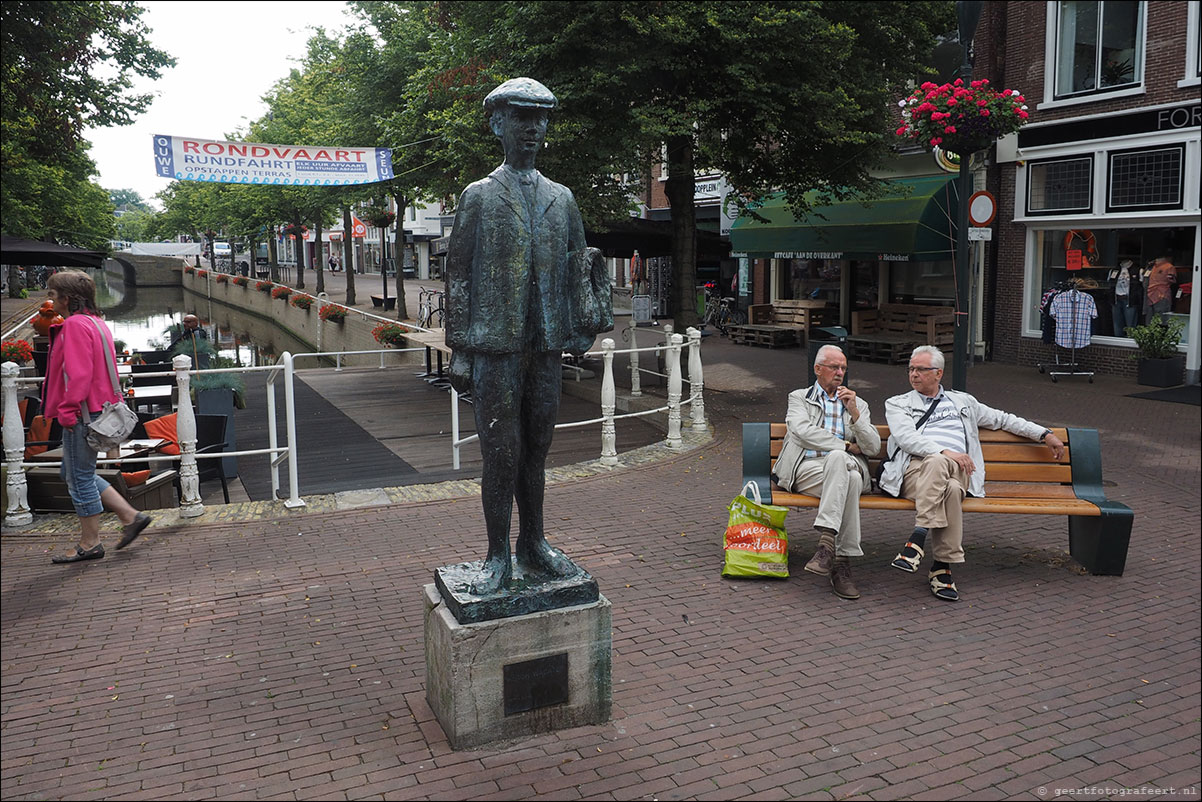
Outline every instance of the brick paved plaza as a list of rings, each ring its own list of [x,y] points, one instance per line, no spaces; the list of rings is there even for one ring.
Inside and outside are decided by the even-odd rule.
[[[864,513],[864,557],[852,563],[860,601],[837,600],[826,581],[800,570],[815,545],[811,511],[790,511],[792,577],[784,582],[723,580],[720,575],[725,506],[739,489],[741,421],[783,419],[786,393],[805,382],[804,353],[737,346],[706,338],[707,407],[715,433],[709,444],[638,467],[559,481],[548,490],[546,515],[553,542],[593,573],[613,607],[613,716],[610,722],[464,752],[452,751],[425,701],[421,589],[437,566],[481,557],[485,544],[479,498],[470,495],[341,511],[218,507],[188,525],[154,526],[131,548],[90,564],[50,566],[49,553],[69,547],[72,535],[6,531],[2,541],[2,795],[4,799],[1040,799],[1066,795],[1198,799],[1200,775],[1199,407],[1126,397],[1143,389],[1122,378],[1051,382],[1032,367],[977,365],[968,385],[983,401],[1046,424],[1099,427],[1109,495],[1136,510],[1132,545],[1123,577],[1091,577],[1067,557],[1067,521],[1062,517],[969,516],[966,521],[967,563],[955,573],[964,600],[954,605],[934,600],[924,579],[887,566],[913,522],[903,513]],[[882,423],[885,397],[906,389],[904,368],[852,363],[850,380]]]

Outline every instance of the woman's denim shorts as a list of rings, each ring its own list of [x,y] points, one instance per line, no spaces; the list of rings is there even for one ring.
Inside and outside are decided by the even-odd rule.
[[[73,427],[63,427],[63,456],[60,474],[66,484],[78,517],[90,517],[104,512],[100,496],[111,484],[96,474],[97,453],[86,441],[87,425],[81,420]]]

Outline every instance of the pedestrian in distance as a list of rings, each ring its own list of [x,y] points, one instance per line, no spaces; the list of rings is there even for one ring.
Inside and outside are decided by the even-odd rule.
[[[825,345],[816,353],[814,365],[816,380],[814,386],[790,392],[786,419],[787,433],[773,471],[773,478],[784,490],[818,496],[820,501],[814,527],[820,537],[817,549],[804,568],[807,572],[829,577],[834,595],[844,599],[859,599],[860,593],[851,579],[850,558],[861,556],[859,496],[871,488],[871,477],[865,457],[875,457],[881,446],[880,435],[871,422],[868,404],[843,383],[847,368],[846,355],[837,345]]]
[[[927,578],[933,595],[942,600],[957,601],[960,597],[951,572],[951,565],[964,563],[962,502],[966,495],[985,497],[984,459],[979,436],[979,429],[1002,430],[1045,444],[1058,461],[1064,457],[1064,443],[1048,428],[1008,413],[986,406],[967,393],[942,388],[945,358],[935,346],[926,345],[915,348],[909,361],[908,376],[912,391],[889,398],[886,402],[886,421],[890,430],[888,453],[879,481],[882,492],[911,499],[916,507],[915,529],[891,565],[910,574],[918,571],[925,554],[924,547],[928,534],[932,541],[933,563]]]
[[[109,366],[115,364],[115,352],[111,333],[101,318],[95,299],[95,286],[91,277],[82,271],[62,271],[49,278],[47,294],[64,323],[50,327],[50,348],[42,401],[45,416],[59,419],[63,434],[61,475],[67,485],[73,506],[80,521],[81,535],[73,553],[51,557],[53,563],[69,563],[104,558],[105,550],[100,541],[99,517],[105,508],[115,513],[124,526],[116,548],[121,549],[133,542],[152,520],[149,516],[137,510],[114,488],[96,473],[97,451],[87,443],[87,423],[82,412],[85,407],[91,417],[99,416],[106,402],[121,402],[120,394],[114,392]]]

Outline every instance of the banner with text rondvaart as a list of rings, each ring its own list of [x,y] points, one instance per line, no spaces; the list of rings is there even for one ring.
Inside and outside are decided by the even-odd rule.
[[[390,148],[303,146],[209,140],[156,134],[153,138],[156,174],[167,178],[231,184],[309,186],[331,186],[367,184],[389,180],[394,177]]]

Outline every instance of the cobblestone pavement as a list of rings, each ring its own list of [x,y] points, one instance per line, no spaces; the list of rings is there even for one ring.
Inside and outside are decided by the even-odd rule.
[[[477,557],[484,547],[482,513],[471,481],[411,498],[373,490],[290,513],[269,505],[214,507],[193,522],[157,521],[133,547],[88,564],[51,567],[48,556],[72,542],[62,533],[6,533],[2,540],[1,787],[3,799],[1040,799],[1066,795],[1198,799],[1200,776],[1200,408],[1127,397],[1142,388],[1120,379],[1050,381],[1030,367],[977,365],[969,388],[986,402],[1050,425],[1094,426],[1100,429],[1109,495],[1135,508],[1135,529],[1124,577],[1090,577],[1068,557],[1066,519],[1040,516],[969,516],[966,564],[956,574],[963,602],[938,603],[918,577],[887,567],[913,520],[896,512],[864,513],[864,555],[852,567],[863,598],[842,602],[823,579],[800,570],[815,545],[811,512],[790,511],[792,575],[787,581],[732,581],[719,578],[725,506],[739,490],[741,421],[783,418],[786,392],[804,383],[804,352],[742,347],[708,336],[705,375],[712,436],[697,436],[686,451],[634,454],[620,470],[566,469],[548,487],[546,516],[553,541],[596,576],[613,609],[613,714],[610,722],[462,752],[452,751],[425,701],[421,590],[438,566]],[[906,388],[903,368],[852,362],[850,379],[881,420],[885,397]]]

